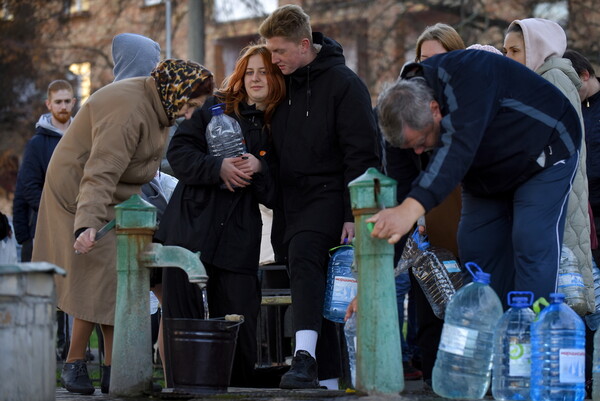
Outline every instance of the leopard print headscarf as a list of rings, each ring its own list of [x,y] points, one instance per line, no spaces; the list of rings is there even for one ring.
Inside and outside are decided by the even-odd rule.
[[[166,59],[162,61],[152,70],[151,75],[155,80],[158,93],[169,120],[172,121],[177,118],[177,114],[190,99],[198,87],[207,79],[212,79],[212,73],[207,69],[201,65],[195,62],[176,59]]]

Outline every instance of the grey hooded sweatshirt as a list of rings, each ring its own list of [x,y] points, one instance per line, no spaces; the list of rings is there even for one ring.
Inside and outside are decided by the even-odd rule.
[[[112,53],[114,64],[113,72],[115,77],[114,81],[117,81],[128,78],[144,76],[149,76],[153,68],[157,65],[160,60],[160,47],[158,43],[144,36],[131,33],[123,33],[113,37],[112,48]]]

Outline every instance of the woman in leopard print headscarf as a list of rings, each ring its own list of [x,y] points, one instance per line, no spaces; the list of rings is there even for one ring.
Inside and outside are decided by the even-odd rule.
[[[154,78],[161,102],[170,121],[182,115],[181,113],[188,103],[190,99],[194,99],[212,92],[212,73],[200,65],[192,61],[186,61],[175,59],[166,59],[159,63],[150,74]],[[196,107],[201,104],[195,104]]]
[[[116,300],[116,238],[114,230],[100,240],[95,240],[96,231],[116,216],[114,206],[141,192],[140,187],[151,180],[158,169],[168,137],[168,127],[174,124],[176,117],[191,117],[193,112],[213,90],[213,78],[210,72],[195,62],[179,60],[164,60],[157,65],[151,76],[131,78],[115,82],[95,92],[82,106],[57,146],[50,161],[40,205],[32,261],[47,261],[67,270],[66,277],[57,278],[57,303],[59,308],[74,318],[69,353],[63,367],[61,381],[68,391],[83,394],[95,392],[87,371],[85,360],[86,345],[95,324],[100,324],[104,335],[104,371],[110,371]],[[101,383],[102,392],[109,392],[108,375]]]

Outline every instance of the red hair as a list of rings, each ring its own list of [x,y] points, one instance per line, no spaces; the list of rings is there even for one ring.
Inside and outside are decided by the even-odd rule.
[[[225,79],[219,92],[219,97],[223,98],[226,105],[225,113],[229,114],[234,113],[239,116],[239,106],[240,102],[248,100],[248,95],[244,83],[244,78],[250,57],[257,55],[261,56],[265,66],[266,76],[268,87],[268,95],[264,102],[266,106],[264,111],[265,115],[265,124],[269,123],[276,106],[285,98],[285,84],[282,73],[278,67],[271,62],[271,54],[264,44],[258,44],[256,45],[249,45],[242,50],[231,75]]]

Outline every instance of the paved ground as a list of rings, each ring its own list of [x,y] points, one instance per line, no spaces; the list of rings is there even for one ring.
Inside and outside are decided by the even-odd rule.
[[[91,396],[85,396],[68,393],[64,388],[56,388],[56,400],[125,401],[160,400],[217,400],[238,399],[260,401],[272,400],[287,401],[314,400],[357,401],[377,401],[409,399],[413,400],[426,401],[430,399],[440,399],[435,394],[423,390],[423,381],[407,381],[403,392],[396,396],[370,396],[353,392],[322,390],[295,390],[230,388],[227,393],[207,394],[178,394],[169,389],[153,396],[131,399],[116,398],[101,393],[99,389]]]

